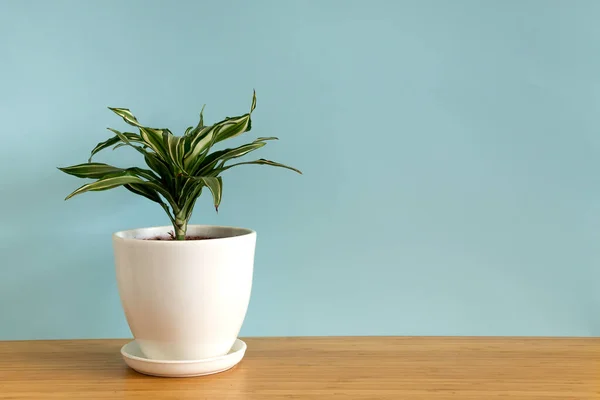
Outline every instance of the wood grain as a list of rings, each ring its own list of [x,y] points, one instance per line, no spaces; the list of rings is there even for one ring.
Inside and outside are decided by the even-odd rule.
[[[213,376],[181,379],[148,377],[129,370],[120,357],[119,350],[126,340],[0,342],[0,399],[219,399],[242,400],[303,399],[391,399],[432,400],[451,399],[484,400],[491,399],[558,400],[600,399],[600,339],[497,338],[333,337],[327,338],[247,338],[248,350],[245,359],[232,370]]]

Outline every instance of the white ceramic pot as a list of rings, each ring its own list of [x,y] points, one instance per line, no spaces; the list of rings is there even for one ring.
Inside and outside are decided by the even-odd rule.
[[[180,241],[142,240],[158,236],[165,236],[172,227],[158,227],[124,231],[113,234],[113,240],[118,288],[127,321],[134,337],[146,357],[157,360],[200,360],[227,354],[237,338],[246,314],[251,292],[256,236],[254,230],[226,227],[189,225],[188,235],[210,237],[215,239]]]

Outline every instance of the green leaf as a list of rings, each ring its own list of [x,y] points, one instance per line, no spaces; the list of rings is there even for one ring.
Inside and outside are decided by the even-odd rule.
[[[130,145],[126,143],[122,143],[122,142],[118,144],[113,147],[113,151],[121,147],[129,146]]]
[[[199,122],[196,127],[190,127],[186,130],[185,135],[189,135],[194,136],[196,135],[205,127],[204,122],[203,116],[203,112],[205,108],[205,105],[203,105],[200,114]]]
[[[151,171],[149,171],[137,168],[130,168],[121,172],[104,176],[96,181],[82,186],[65,198],[67,200],[79,194],[89,191],[101,191],[110,189],[129,184],[139,184],[152,189],[161,194],[167,200],[174,210],[178,210],[178,208],[175,201],[168,190],[156,183],[151,181],[146,181],[135,174],[145,175],[151,177]]]
[[[187,171],[194,174],[210,149],[214,144],[220,141],[237,136],[249,130],[249,113],[243,116],[231,118],[221,121],[209,127],[204,128],[197,136],[193,138],[189,150],[184,157],[184,165]]]
[[[218,213],[218,208],[220,204],[222,195],[222,177],[197,177],[193,179],[203,183],[207,187],[208,187],[212,194],[215,208]]]
[[[231,148],[218,151],[212,153],[205,158],[198,170],[197,175],[204,176],[213,169],[215,168],[218,162],[224,163],[228,160],[241,157],[266,145],[264,142],[255,142],[247,144],[235,148]]]
[[[175,165],[179,171],[183,171],[183,164],[182,166],[184,150],[185,137],[175,137],[170,131],[166,130],[163,133],[163,145],[166,149],[171,163]]]
[[[235,137],[250,130],[251,126],[251,121],[250,114],[246,114],[241,116],[232,118],[219,122],[218,125],[220,126],[215,137],[214,143],[217,143],[221,141]]]
[[[168,130],[159,129],[144,127],[139,127],[141,136],[145,144],[149,147],[156,153],[164,160],[167,161],[168,159],[168,154],[164,145],[163,137],[163,133]]]
[[[253,94],[253,96],[252,101],[250,113],[256,108],[256,101],[257,103],[256,96],[256,92],[254,89]]]
[[[82,178],[99,179],[108,175],[112,175],[126,173],[130,173],[140,177],[148,179],[150,181],[158,181],[159,177],[157,176],[150,170],[135,167],[124,169],[101,163],[86,163],[68,167],[60,168],[58,169],[68,174]]]
[[[138,142],[143,143],[142,139],[139,135],[133,134],[126,134],[112,128],[106,128],[116,134],[123,143],[132,147],[142,154],[146,154],[147,152],[143,147],[133,144],[133,142]]]
[[[100,179],[95,182],[90,183],[82,186],[73,192],[64,199],[67,200],[79,194],[84,193],[88,191],[99,191],[111,189],[120,186],[128,184],[139,183],[143,184],[146,183],[144,180],[132,174],[128,173],[124,173],[116,175],[108,176]]]
[[[209,127],[205,127],[195,135],[190,134],[187,138],[192,138],[188,140],[188,148],[184,156],[184,166],[188,172],[190,171],[190,167],[198,162],[198,160],[203,153],[211,143],[214,136],[215,130],[215,125]]]
[[[82,178],[98,179],[110,174],[120,173],[125,171],[121,168],[118,168],[107,164],[101,163],[93,163],[89,162],[91,163],[86,163],[57,169],[70,175]]]
[[[91,152],[91,154],[88,160],[88,162],[92,162],[92,159],[95,154],[104,149],[112,146],[122,141],[121,140],[118,136],[114,136],[103,142],[98,143]]]
[[[119,136],[116,135],[103,142],[98,143],[92,151],[88,161],[91,162],[94,155],[100,151],[107,148],[112,146],[122,141]],[[130,142],[135,141],[139,142],[141,139],[137,134],[126,132],[121,134],[126,137]]]
[[[265,165],[283,168],[291,170],[300,174],[303,172],[295,168],[276,162],[264,159],[260,159],[258,160],[245,162],[241,162],[229,165],[218,169],[218,173],[219,173],[236,166],[253,164],[260,165]]]
[[[133,115],[129,109],[125,108],[117,108],[107,107],[116,114],[123,118],[124,121],[130,125],[137,127],[141,127],[141,126],[134,115]]]
[[[200,110],[200,115],[199,120],[198,127],[201,128],[205,126],[204,123],[203,114],[205,107],[205,105],[203,105],[201,111]]]
[[[163,203],[162,199],[156,191],[148,187],[143,184],[134,183],[123,185],[126,189],[136,194],[140,195],[158,203]]]
[[[254,91],[251,105],[250,112],[241,116],[231,118],[227,118],[215,125],[220,125],[221,127],[213,139],[213,143],[211,145],[237,136],[251,130],[251,115],[256,107],[256,92]],[[266,140],[272,139],[270,138]]]
[[[170,219],[172,224],[175,224],[175,220],[171,215],[171,213],[168,207],[162,200],[160,196],[157,191],[143,184],[138,184],[134,183],[124,185],[125,188],[135,194],[148,198],[148,199],[157,203],[164,209]]]
[[[144,155],[145,161],[147,165],[163,179],[163,182],[170,182],[173,178],[173,174],[172,174],[169,166],[155,154],[149,153]]]
[[[192,178],[186,178],[181,191],[180,201],[183,201],[181,208],[182,213],[184,214],[189,221],[195,203],[197,199],[200,195],[204,186],[203,182],[196,180]]]
[[[278,137],[258,137],[254,142],[268,141],[273,140],[279,140]]]
[[[198,131],[189,133],[192,140],[184,156],[184,165],[187,171],[193,173],[195,172],[203,158],[208,152],[213,145],[224,140],[232,138],[251,130],[251,114],[256,106],[256,96],[254,91],[250,112],[240,116],[227,118],[209,127],[205,127]],[[201,112],[201,123],[203,123],[202,118]]]
[[[154,172],[150,170],[137,167],[130,167],[132,168],[128,168],[124,171],[130,172],[138,176],[146,179],[150,181],[155,183],[161,179],[154,173]]]

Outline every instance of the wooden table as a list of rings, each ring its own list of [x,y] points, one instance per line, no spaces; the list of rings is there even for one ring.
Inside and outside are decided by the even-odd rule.
[[[509,398],[539,400],[562,399],[600,399],[600,339],[494,338],[453,338],[366,337],[358,338],[247,338],[248,350],[243,361],[232,370],[213,376],[181,379],[148,377],[127,369],[118,352],[124,340],[0,342],[0,399],[211,399],[251,400],[294,399],[374,399],[415,400],[464,399],[481,400]]]

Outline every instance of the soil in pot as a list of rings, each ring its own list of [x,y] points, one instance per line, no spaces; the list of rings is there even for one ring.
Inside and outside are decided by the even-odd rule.
[[[171,236],[155,236],[157,237],[147,238],[143,239],[145,240],[149,240],[166,241],[173,241],[176,239]],[[186,236],[186,240],[204,240],[213,239],[212,237],[198,236]]]

